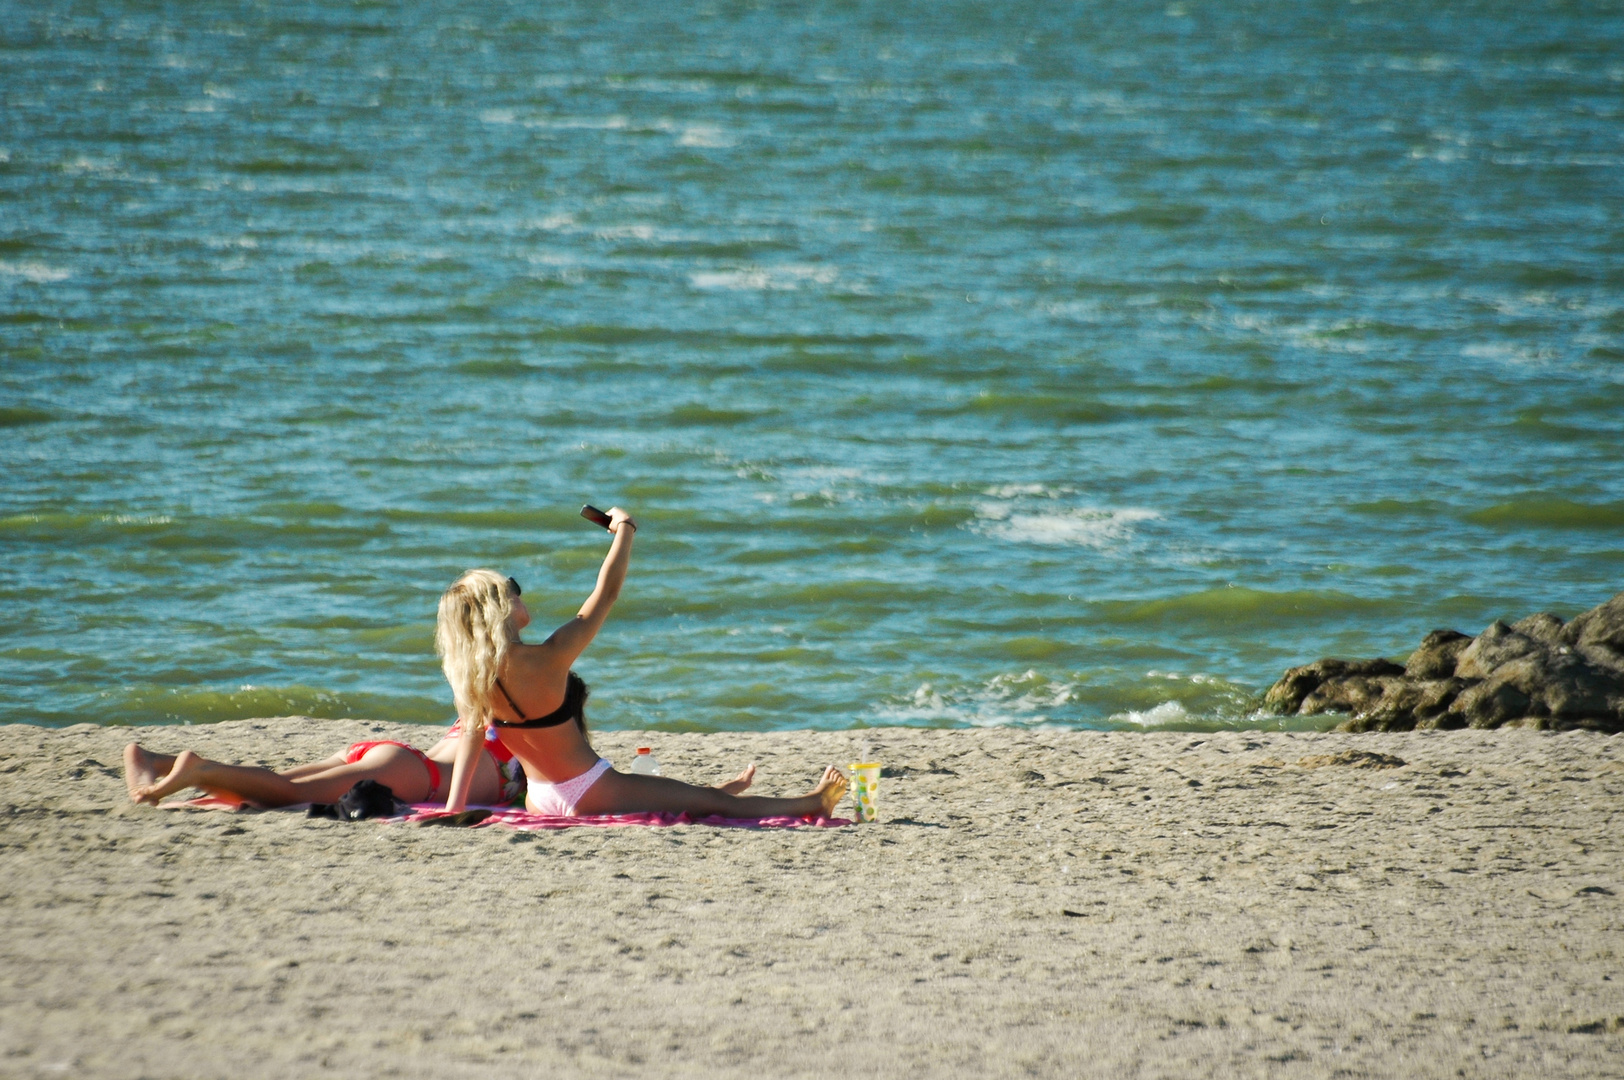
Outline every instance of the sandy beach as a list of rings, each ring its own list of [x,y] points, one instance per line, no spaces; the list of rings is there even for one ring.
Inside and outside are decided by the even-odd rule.
[[[302,813],[165,811],[128,804],[118,764],[125,740],[276,766],[316,758],[360,737],[424,738],[422,727],[283,718],[184,728],[0,727],[0,891],[7,928],[0,993],[0,1074],[7,1077],[592,1076],[1617,1076],[1624,1072],[1624,970],[1622,965],[1624,740],[1589,733],[1223,734],[888,729],[839,733],[598,735],[610,758],[651,741],[671,775],[713,783],[756,761],[762,794],[803,791],[824,763],[853,761],[865,742],[886,768],[879,823],[848,828],[753,831],[690,827],[523,832],[308,820]]]

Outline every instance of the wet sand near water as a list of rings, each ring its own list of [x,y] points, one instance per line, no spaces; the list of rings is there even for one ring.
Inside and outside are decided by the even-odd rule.
[[[276,766],[318,758],[364,736],[425,740],[423,727],[285,717],[188,728],[0,727],[0,914],[9,930],[0,953],[0,1076],[297,1078],[338,1074],[461,1077],[502,1075],[774,1077],[879,1076],[1616,1076],[1624,1072],[1624,740],[1586,733],[1220,734],[898,729],[758,734],[599,733],[598,747],[617,762],[652,744],[670,776],[715,783],[756,761],[760,794],[804,791],[827,762],[883,761],[878,823],[843,829],[751,831],[691,827],[523,833],[309,820],[299,813],[162,811],[128,804],[119,764],[124,741]]]

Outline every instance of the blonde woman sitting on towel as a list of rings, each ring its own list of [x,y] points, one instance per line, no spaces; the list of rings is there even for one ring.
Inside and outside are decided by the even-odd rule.
[[[612,541],[593,591],[575,617],[537,644],[525,643],[520,635],[531,623],[517,581],[488,569],[469,570],[443,594],[439,606],[435,644],[456,701],[461,729],[446,804],[447,812],[462,811],[470,800],[490,732],[516,756],[528,778],[526,807],[534,813],[564,816],[659,812],[740,818],[829,815],[847,790],[847,778],[831,765],[807,793],[790,799],[741,795],[751,781],[751,770],[720,787],[699,787],[666,777],[618,772],[590,746],[584,712],[588,689],[571,667],[602,627],[626,577],[636,525],[623,509],[609,511]]]

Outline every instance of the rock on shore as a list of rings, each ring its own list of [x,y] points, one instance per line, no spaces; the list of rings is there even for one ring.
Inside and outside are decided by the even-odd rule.
[[[1624,592],[1567,622],[1549,613],[1536,613],[1509,625],[1498,619],[1475,638],[1446,628],[1430,632],[1403,665],[1387,659],[1347,660],[1328,658],[1288,670],[1266,693],[1265,707],[1280,714],[1353,713],[1338,729],[1348,731],[1519,727],[1624,731]]]

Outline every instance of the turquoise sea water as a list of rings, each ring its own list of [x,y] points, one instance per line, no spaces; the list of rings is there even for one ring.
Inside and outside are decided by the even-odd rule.
[[[516,574],[541,622],[562,621],[588,592],[607,537],[575,516],[581,502],[627,505],[643,525],[625,598],[583,663],[598,726],[728,729],[899,724],[1244,725],[1281,668],[1325,654],[1403,654],[1426,630],[1550,608],[1568,616],[1624,588],[1624,16],[1615,4],[1252,2],[919,4],[0,2],[0,722],[199,722],[284,713],[441,721],[451,709],[431,648],[436,596],[467,565]]]

